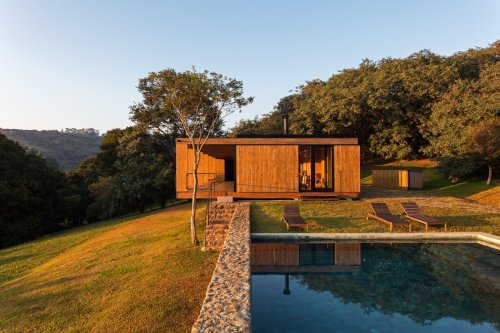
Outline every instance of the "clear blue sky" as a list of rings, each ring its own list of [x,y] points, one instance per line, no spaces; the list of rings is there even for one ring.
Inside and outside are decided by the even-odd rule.
[[[423,48],[445,55],[473,47],[484,47],[500,38],[500,1],[496,0],[333,1],[237,1],[46,1],[0,0],[0,128],[52,129],[93,127],[102,131],[130,124],[128,106],[141,100],[136,88],[138,79],[153,71],[170,68],[182,71],[194,65],[200,70],[208,69],[242,80],[247,94],[255,97],[255,102],[241,113],[233,115],[228,122],[229,127],[237,120],[269,112],[279,99],[307,80],[327,78],[341,69],[358,65],[364,57],[375,60],[385,57],[404,57]]]

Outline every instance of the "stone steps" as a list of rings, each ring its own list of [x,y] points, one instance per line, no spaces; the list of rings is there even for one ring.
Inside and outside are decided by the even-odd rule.
[[[230,202],[214,202],[210,204],[209,211],[208,220],[205,227],[205,248],[209,249],[220,250],[223,246],[226,235],[228,233],[229,227],[237,204]]]

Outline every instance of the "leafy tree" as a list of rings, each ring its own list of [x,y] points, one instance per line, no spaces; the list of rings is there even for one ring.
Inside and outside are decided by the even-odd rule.
[[[62,222],[61,215],[57,210],[60,199],[58,192],[58,185],[63,175],[47,166],[46,161],[39,156],[27,153],[20,145],[0,134],[0,231],[0,247],[16,244],[58,229],[58,223]]]
[[[96,182],[97,181],[99,176],[99,172],[97,168],[97,162],[95,157],[88,157],[81,161],[76,170],[76,173],[82,177],[87,185],[89,185]]]
[[[359,67],[345,69],[331,76],[327,81],[313,80],[299,86],[295,94],[291,96],[290,121],[290,132],[294,134],[335,134],[357,137],[361,145],[362,159],[368,152],[389,159],[404,159],[415,158],[422,155],[439,159],[443,170],[453,177],[464,176],[476,169],[482,163],[471,155],[472,149],[469,128],[482,120],[499,116],[499,78],[500,40],[485,49],[478,48],[456,53],[449,57],[439,56],[427,50],[420,51],[402,59],[385,58],[378,61],[363,60]],[[275,130],[267,125],[273,112],[260,118],[242,121],[233,129],[232,133],[259,134],[270,134]]]
[[[72,225],[79,225],[84,223],[86,219],[86,210],[91,201],[90,194],[85,178],[75,172],[70,172],[60,179],[61,183],[59,187],[58,192],[60,199],[58,210],[58,213],[61,219],[66,221]]]
[[[173,195],[172,188],[166,184],[174,184],[174,171],[173,162],[175,159],[164,147],[161,143],[156,141],[154,136],[137,128],[129,128],[124,134],[120,140],[120,144],[118,150],[118,160],[116,164],[118,171],[115,177],[115,181],[124,199],[130,207],[136,207],[140,212],[144,211],[146,205],[153,202],[156,196],[160,197],[162,207],[166,206],[164,200],[167,194]]]
[[[123,130],[116,129],[107,133],[103,140],[101,151],[95,159],[87,159],[82,162],[78,169],[79,174],[90,184],[89,188],[95,201],[88,208],[88,220],[95,221],[104,219],[135,211],[143,212],[146,206],[157,201],[164,207],[166,199],[174,194],[174,177],[175,171],[174,162],[175,158],[162,140],[162,136],[155,136],[138,127],[129,127]]]
[[[120,139],[123,134],[123,130],[117,128],[109,131],[105,134],[102,140],[99,153],[97,154],[95,162],[100,176],[110,176],[114,175],[117,171],[115,167],[115,163],[117,159],[119,142]]]
[[[500,163],[500,118],[494,118],[481,122],[471,129],[472,140],[474,144],[475,151],[481,160],[487,165],[489,170],[486,185],[490,185],[491,183],[493,172],[493,167]]]
[[[225,117],[246,105],[252,102],[252,98],[243,98],[243,83],[209,71],[198,72],[194,69],[183,72],[177,72],[171,68],[157,73],[150,73],[148,77],[140,80],[139,89],[143,93],[144,101],[131,108],[131,117],[138,125],[166,136],[173,140],[180,134],[187,136],[190,141],[193,153],[193,174],[194,182],[192,199],[191,228],[191,239],[194,244],[198,243],[195,226],[196,200],[198,188],[198,181],[197,172],[202,148],[209,137],[214,136],[221,127]]]
[[[290,127],[291,133],[298,134],[319,134],[323,133],[324,124],[321,120],[322,118],[317,110],[321,110],[319,104],[324,90],[325,82],[318,80],[313,80],[298,88],[297,92],[293,98],[293,110],[295,110],[290,116]]]
[[[290,96],[283,97],[277,104],[272,112],[264,115],[260,118],[257,117],[252,120],[241,120],[230,130],[230,135],[234,137],[240,135],[250,135],[283,134],[283,118],[293,113],[293,95],[288,95]]]
[[[485,120],[500,117],[500,62],[493,65],[487,65],[482,68],[478,80],[457,80],[441,100],[434,105],[428,123],[428,135],[429,145],[423,149],[426,154],[439,159],[441,169],[452,178],[461,178],[471,173],[485,163],[477,153],[477,148],[474,144],[471,133],[473,127]]]

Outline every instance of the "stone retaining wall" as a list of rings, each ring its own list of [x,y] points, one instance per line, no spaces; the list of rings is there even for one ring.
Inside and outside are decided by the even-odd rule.
[[[192,329],[192,333],[227,332],[251,332],[250,293],[250,281],[251,277],[250,256],[250,207],[248,203],[233,203],[235,208],[226,238],[210,283],[208,287],[203,305],[198,318]]]
[[[207,222],[205,233],[206,238],[205,243],[205,248],[207,249],[220,250],[224,244],[224,240],[229,229],[230,224],[237,204],[236,203],[222,202],[214,202],[210,204],[208,224]]]

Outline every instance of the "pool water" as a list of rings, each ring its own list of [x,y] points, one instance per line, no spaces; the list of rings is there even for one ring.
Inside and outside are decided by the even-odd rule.
[[[326,244],[300,243],[253,243],[252,248],[252,332],[500,332],[500,251],[477,244],[404,244],[332,243]]]

